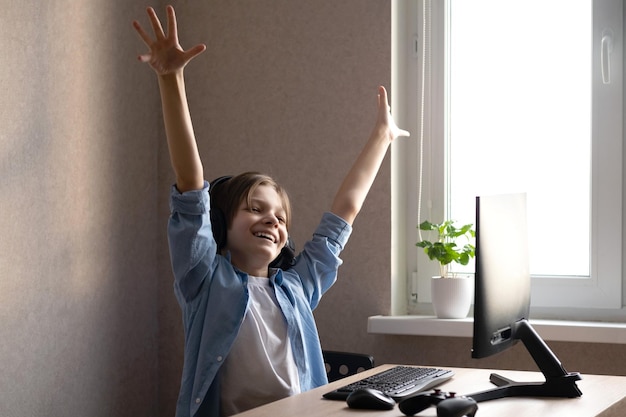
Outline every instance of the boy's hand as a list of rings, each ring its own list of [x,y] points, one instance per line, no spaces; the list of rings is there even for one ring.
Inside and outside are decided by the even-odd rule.
[[[380,85],[378,93],[378,107],[377,128],[385,130],[384,134],[388,135],[391,141],[398,137],[404,136],[409,137],[411,133],[398,127],[390,113],[390,108],[388,102],[387,93],[384,87]]]
[[[391,142],[399,136],[410,136],[408,131],[398,128],[390,112],[386,90],[381,85],[378,90],[378,110],[376,123],[370,137],[346,176],[337,192],[330,211],[343,219],[351,225],[360,211],[383,161]]]
[[[153,8],[148,8],[147,11],[155,36],[154,40],[148,35],[137,21],[133,21],[133,26],[146,45],[150,50],[148,53],[140,55],[138,59],[149,64],[159,76],[175,72],[184,68],[189,61],[206,50],[206,45],[199,44],[186,51],[180,46],[178,39],[176,18],[174,10],[172,6],[167,6],[167,36],[164,32],[160,22]]]

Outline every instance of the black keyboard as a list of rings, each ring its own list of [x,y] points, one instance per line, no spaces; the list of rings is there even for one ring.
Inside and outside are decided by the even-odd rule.
[[[383,392],[398,401],[419,392],[425,391],[441,384],[451,378],[455,374],[451,371],[437,368],[425,367],[413,367],[397,365],[391,368],[342,387],[323,395],[324,398],[334,400],[345,400],[351,392],[360,388],[372,388]]]

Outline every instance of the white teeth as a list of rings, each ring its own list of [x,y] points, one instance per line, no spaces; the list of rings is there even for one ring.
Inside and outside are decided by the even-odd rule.
[[[260,232],[258,232],[254,234],[256,235],[254,236],[264,238],[269,240],[273,242],[275,242],[275,240],[273,236],[272,235]]]

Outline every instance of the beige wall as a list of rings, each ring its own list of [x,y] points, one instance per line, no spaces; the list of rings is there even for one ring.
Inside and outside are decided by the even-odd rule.
[[[146,22],[144,2],[122,0],[26,1],[5,3],[0,19],[0,92],[0,214],[0,415],[4,417],[39,416],[172,416],[179,383],[183,340],[179,309],[172,293],[165,232],[168,186],[173,182],[165,144],[154,75],[135,58],[144,49],[129,24],[134,17]],[[253,168],[272,174],[291,191],[296,222],[292,234],[299,245],[308,238],[374,123],[377,84],[390,84],[390,9],[388,0],[271,0],[255,1],[231,0],[199,1],[173,1],[178,13],[181,43],[188,48],[195,42],[207,42],[208,50],[187,68],[190,104],[208,179]],[[390,312],[390,283],[389,163],[387,159],[358,220],[340,271],[340,280],[315,312],[325,348],[371,352],[378,361],[472,366],[468,339],[395,337],[367,335],[366,317]],[[562,344],[552,346],[570,371],[626,374],[622,346]],[[518,349],[481,365],[503,367],[530,367],[530,363]],[[163,15],[163,2],[154,5]]]
[[[156,165],[159,136],[157,97],[148,76],[135,65],[136,46],[129,26],[129,17],[143,10],[124,1],[99,0],[81,1],[37,1],[3,2],[0,18],[0,220],[0,413],[1,417],[35,416],[73,416],[154,415],[157,382],[157,267],[155,263],[158,237]]]

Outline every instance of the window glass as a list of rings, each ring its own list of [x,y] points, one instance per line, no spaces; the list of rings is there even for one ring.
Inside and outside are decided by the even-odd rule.
[[[538,275],[588,276],[590,247],[591,109],[592,8],[590,0],[526,0],[520,1],[484,0],[451,0],[450,17],[448,153],[449,157],[449,201],[450,217],[465,222],[473,222],[476,195],[518,192],[527,192],[531,257],[531,274]]]

